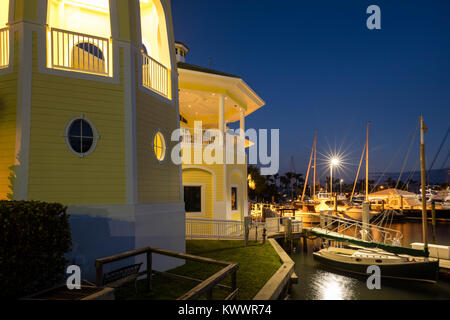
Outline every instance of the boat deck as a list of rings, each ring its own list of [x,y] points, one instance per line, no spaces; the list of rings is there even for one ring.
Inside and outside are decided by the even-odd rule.
[[[450,260],[441,259],[439,260],[440,262],[440,268],[448,271],[449,273],[450,271]]]

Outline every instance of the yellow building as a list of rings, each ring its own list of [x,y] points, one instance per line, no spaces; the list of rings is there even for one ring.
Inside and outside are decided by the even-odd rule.
[[[183,153],[190,153],[187,160],[183,154],[182,176],[183,181],[186,216],[190,218],[201,218],[221,220],[241,220],[248,215],[247,168],[247,160],[244,156],[244,161],[238,161],[238,145],[240,140],[247,147],[252,143],[245,139],[245,117],[264,106],[264,101],[238,76],[186,63],[185,59],[189,50],[183,43],[175,43],[178,63],[180,111],[180,127],[190,138],[194,137],[196,130],[196,122],[200,122],[203,130],[199,132],[204,138],[202,145],[192,146],[193,139],[183,145]],[[224,159],[229,156],[232,161],[225,161],[221,163],[213,163],[206,161],[195,161],[195,156],[205,151],[213,140],[208,131],[213,128],[224,135],[229,132],[227,124],[239,123],[240,131],[234,131],[230,136],[235,138],[233,142],[233,152],[226,150],[223,155]],[[184,143],[187,139],[183,136]]]
[[[178,83],[170,0],[0,0],[0,199],[7,199],[59,202],[69,207],[74,246],[70,259],[83,267],[83,278],[91,274],[94,259],[131,249],[150,245],[183,252],[185,248],[185,216],[181,182],[181,167],[168,160],[173,144],[169,136],[179,125]],[[164,269],[175,266],[175,261],[158,259],[156,268]]]

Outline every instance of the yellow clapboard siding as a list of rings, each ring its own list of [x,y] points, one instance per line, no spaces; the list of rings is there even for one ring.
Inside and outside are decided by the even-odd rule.
[[[180,188],[180,171],[178,166],[174,165],[171,159],[171,151],[175,143],[170,141],[171,134],[178,126],[178,117],[176,108],[173,106],[136,87],[136,124],[137,128],[136,135],[137,142],[138,172],[138,200],[140,203],[167,202],[177,202],[181,201]],[[159,129],[164,136],[167,148],[165,161],[161,164],[156,158],[152,144],[154,135]]]
[[[11,194],[14,192],[11,189],[10,182],[8,178],[11,173],[11,167],[15,164],[16,124],[16,114],[17,92],[18,78],[17,69],[15,66],[12,73],[0,75],[0,148],[1,152],[0,157],[0,200],[4,200],[7,199],[7,194]],[[15,51],[14,60],[17,61],[17,51],[18,47],[17,32],[14,36],[14,43]]]
[[[44,201],[57,201],[67,205],[108,204],[121,204],[126,203],[126,191],[124,97],[123,84],[117,84],[71,78],[46,74],[37,73],[37,54],[33,58],[31,133],[30,146],[30,157],[29,198]],[[95,125],[100,137],[93,153],[84,158],[79,157],[71,152],[67,146],[63,135],[68,121],[82,114]],[[37,36],[33,32],[33,50],[37,50]],[[123,60],[123,52],[120,56],[121,65]]]
[[[183,184],[198,183],[204,184],[205,188],[205,216],[202,217],[212,219],[214,215],[213,209],[214,203],[214,193],[213,178],[212,174],[203,170],[199,169],[184,169],[183,172]]]
[[[202,163],[204,164],[196,165],[194,162],[194,152],[198,151],[193,148],[191,148],[191,164],[187,164],[183,162],[183,169],[192,165],[195,166],[199,166],[207,169],[214,172],[216,179],[216,183],[215,187],[216,193],[216,200],[219,201],[224,201],[224,181],[225,177],[224,176],[224,165],[222,164],[215,164],[209,165]]]
[[[44,97],[56,98],[61,97],[81,99],[86,99],[89,101],[100,101],[114,102],[122,96],[120,91],[114,88],[115,89],[108,90],[96,89],[94,85],[87,87],[80,86],[76,84],[72,85],[78,89],[69,96],[64,96],[64,89],[61,84],[62,80],[57,82],[48,82],[46,87],[36,86],[35,88],[36,92]],[[90,95],[94,98],[89,98]],[[111,84],[112,86],[116,85]]]

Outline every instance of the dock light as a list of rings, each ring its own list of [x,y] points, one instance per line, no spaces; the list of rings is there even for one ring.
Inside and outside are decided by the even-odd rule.
[[[333,194],[333,168],[339,166],[341,162],[339,158],[337,157],[332,157],[330,161],[330,191],[331,197]]]
[[[339,166],[340,164],[340,159],[336,157],[333,157],[331,160],[331,166]]]

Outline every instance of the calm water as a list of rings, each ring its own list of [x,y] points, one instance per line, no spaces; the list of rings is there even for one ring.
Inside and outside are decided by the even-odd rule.
[[[320,240],[315,241],[309,241],[308,248],[308,253],[299,253],[291,255],[296,264],[296,272],[299,278],[299,283],[292,286],[292,290],[291,299],[296,300],[376,300],[380,299],[387,300],[432,299],[450,299],[450,280],[440,281],[434,284],[397,280],[381,279],[382,290],[369,290],[366,285],[367,278],[350,275],[325,268],[313,259],[312,253],[314,248],[320,246]],[[402,232],[404,236],[402,245],[407,246],[413,242],[422,242],[422,226],[420,222],[393,223],[391,228],[396,229]],[[441,223],[437,225],[436,232],[437,243],[445,245],[450,245],[450,223]],[[431,226],[429,232],[429,238],[431,242]]]

